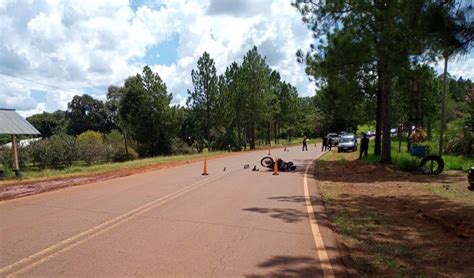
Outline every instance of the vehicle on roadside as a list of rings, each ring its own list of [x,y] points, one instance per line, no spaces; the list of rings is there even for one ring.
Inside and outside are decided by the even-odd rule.
[[[337,146],[339,142],[340,138],[340,136],[336,133],[328,133],[327,136],[328,142],[330,138],[331,140],[332,138],[332,144],[333,146]]]
[[[338,152],[347,151],[357,151],[357,148],[358,144],[356,138],[354,134],[346,134],[342,136],[341,135],[338,146]]]

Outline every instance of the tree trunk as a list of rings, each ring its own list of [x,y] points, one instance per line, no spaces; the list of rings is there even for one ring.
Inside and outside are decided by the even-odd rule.
[[[420,127],[422,126],[421,107],[421,96],[420,81],[418,76],[416,76],[415,79],[415,119],[416,123],[415,125],[416,127]]]
[[[432,122],[431,117],[428,117],[426,122],[427,128],[427,135],[428,137],[427,136],[428,141],[431,141],[432,139]]]
[[[125,129],[123,129],[122,133],[124,141],[125,153],[127,156],[128,158],[129,152],[128,147],[128,143]]]
[[[399,142],[398,151],[400,154],[401,150],[402,134],[402,126],[399,126],[398,129],[398,136]]]
[[[390,164],[392,163],[391,154],[391,79],[387,74],[384,79],[383,85],[382,98],[382,146],[381,163],[385,163]]]
[[[447,75],[448,57],[446,54],[445,56],[444,72],[443,77],[443,88],[442,101],[441,122],[440,130],[439,149],[439,156],[442,156],[443,150],[443,140],[445,124],[445,104],[447,85]]]
[[[241,132],[240,122],[238,119],[237,123],[237,127],[238,139],[239,151],[242,147]]]
[[[378,86],[376,94],[377,101],[376,108],[376,123],[375,138],[374,151],[374,155],[380,155],[381,153],[381,145],[382,123],[382,104],[383,78],[383,74],[382,70],[378,70]]]
[[[267,144],[270,145],[271,145],[271,122],[268,123],[267,132]]]
[[[277,121],[275,121],[274,124],[274,141],[275,145],[278,144],[277,138],[278,134],[277,125]]]
[[[251,124],[250,131],[250,149],[253,150],[256,148],[255,141],[255,124],[254,120]]]
[[[206,104],[207,122],[206,127],[208,146],[208,151],[211,151],[211,128],[210,117],[210,107],[209,100],[208,98]]]
[[[411,142],[410,138],[412,134],[412,124],[410,121],[409,126],[409,127],[407,139],[407,152],[410,152],[411,146]]]

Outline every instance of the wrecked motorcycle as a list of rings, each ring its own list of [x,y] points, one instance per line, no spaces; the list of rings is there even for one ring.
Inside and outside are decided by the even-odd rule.
[[[278,170],[283,171],[295,171],[296,169],[296,167],[293,162],[286,162],[281,159],[277,159],[277,162]],[[272,157],[266,156],[261,159],[261,165],[270,169],[274,169],[274,160]]]

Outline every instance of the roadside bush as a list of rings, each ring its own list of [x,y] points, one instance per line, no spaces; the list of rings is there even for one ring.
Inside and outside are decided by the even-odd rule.
[[[190,146],[185,142],[182,140],[178,138],[173,138],[172,141],[171,146],[171,150],[172,154],[192,154],[197,153],[197,149],[192,146]]]
[[[214,150],[226,150],[228,151],[230,146],[230,150],[234,151],[239,150],[238,141],[237,137],[235,133],[231,131],[225,131],[225,133],[220,136],[218,136],[216,140],[212,142],[211,147]]]
[[[447,142],[444,151],[449,154],[466,155],[474,155],[474,138],[471,131],[464,125],[464,121],[460,118],[449,123],[446,133]]]
[[[56,168],[64,166],[72,166],[73,162],[78,159],[78,150],[76,145],[76,141],[75,137],[64,134],[59,135],[54,135],[49,139],[47,141],[47,151],[48,155],[49,165]]]
[[[48,139],[45,139],[34,142],[27,147],[28,151],[27,152],[35,165],[43,169],[47,166],[55,168],[60,168],[66,166],[71,166],[78,157],[78,150],[75,137],[64,134],[60,134],[58,135],[54,135]]]
[[[106,158],[108,161],[121,162],[130,160],[134,160],[138,158],[138,154],[129,144],[126,151],[123,135],[119,131],[115,130],[104,136],[104,140],[107,147]],[[128,149],[128,154],[126,153]]]
[[[87,165],[91,165],[92,163],[97,162],[106,158],[108,151],[110,152],[107,147],[103,142],[101,133],[93,131],[87,131],[82,133],[77,137],[77,141],[79,152],[79,158],[84,161]]]
[[[9,148],[0,148],[0,170],[2,170],[3,171],[6,178],[12,177],[13,175],[12,167],[13,163],[13,161],[11,155],[11,149]]]
[[[47,139],[43,139],[43,140],[36,141],[32,143],[28,146],[29,152],[32,158],[32,163],[33,161],[34,166],[38,166],[39,168],[44,169],[49,163],[48,145],[48,141]]]
[[[404,155],[395,155],[393,158],[393,162],[397,167],[403,171],[407,171],[411,172],[418,171],[420,170],[419,163],[420,165],[420,160],[416,159],[408,154],[408,155],[402,154]]]

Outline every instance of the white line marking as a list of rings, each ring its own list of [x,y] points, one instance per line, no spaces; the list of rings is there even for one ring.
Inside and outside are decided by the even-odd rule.
[[[307,211],[316,248],[320,262],[323,272],[324,277],[335,277],[335,275],[325,247],[319,227],[317,223],[313,207],[311,201],[311,197],[309,192],[307,178],[309,169],[316,159],[315,157],[306,167],[304,175],[304,191]]]
[[[145,204],[130,211],[78,234],[46,248],[38,252],[0,269],[0,276],[2,276],[9,272],[16,269],[17,270],[7,276],[9,277],[23,273],[45,262],[58,255],[63,253],[84,242],[106,232],[111,229],[132,219],[166,202],[174,199],[200,186],[212,181],[216,180],[221,177],[240,170],[241,169],[236,169],[236,170],[221,174],[214,177],[199,181]]]

